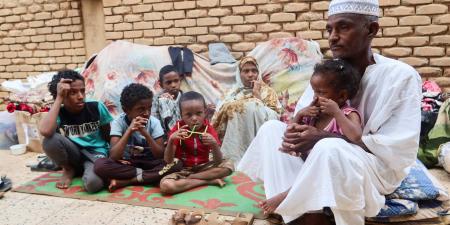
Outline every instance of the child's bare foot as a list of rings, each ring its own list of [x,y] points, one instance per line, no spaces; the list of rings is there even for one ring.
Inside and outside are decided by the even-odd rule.
[[[288,193],[288,191],[284,192],[283,192],[271,198],[266,200],[259,203],[259,207],[263,209],[264,213],[265,214],[269,214],[274,213],[274,212],[276,209],[286,197]]]
[[[60,189],[67,189],[71,184],[72,180],[75,175],[75,171],[73,168],[69,167],[63,167],[63,174],[59,181],[56,183],[56,187]]]
[[[116,190],[129,185],[130,183],[130,181],[128,180],[119,180],[113,179],[110,181],[110,185],[108,187],[109,192],[114,192]]]
[[[222,188],[223,187],[226,185],[226,182],[221,179],[215,179],[211,180],[207,183],[211,185],[216,185]]]

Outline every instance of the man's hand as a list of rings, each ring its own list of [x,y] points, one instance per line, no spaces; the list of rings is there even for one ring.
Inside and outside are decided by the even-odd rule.
[[[59,98],[64,99],[68,94],[70,90],[70,85],[72,81],[72,79],[66,79],[62,78],[57,85],[57,97],[61,97]]]
[[[320,112],[328,115],[333,116],[337,114],[341,111],[338,105],[335,101],[321,97],[320,96],[318,102],[320,106]]]
[[[201,136],[201,141],[204,145],[213,147],[214,148],[218,148],[219,146],[215,138],[210,134],[209,133],[205,133],[205,134]]]
[[[282,144],[279,150],[285,153],[291,154],[298,153],[305,153],[312,149],[317,142],[323,138],[330,136],[327,132],[323,131],[311,126],[305,125],[300,125],[295,123],[289,125],[286,130],[284,135]]]

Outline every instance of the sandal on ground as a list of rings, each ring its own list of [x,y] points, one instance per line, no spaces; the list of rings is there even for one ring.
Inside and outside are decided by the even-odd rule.
[[[45,172],[56,171],[63,169],[62,168],[56,165],[51,159],[46,156],[39,156],[38,158],[39,162],[36,164],[30,166],[31,171],[41,172]]]
[[[1,178],[0,176],[0,192],[5,192],[9,191],[12,187],[12,181],[8,178],[6,176],[2,176]]]
[[[223,225],[223,222],[219,220],[219,214],[216,212],[212,212],[205,220],[207,225]]]
[[[206,223],[204,219],[204,212],[200,211],[189,211],[186,209],[180,209],[173,215],[171,220],[169,224],[172,225],[206,225]]]
[[[283,220],[281,216],[281,215],[273,213],[271,213],[271,215],[270,213],[266,219],[266,222],[267,220],[270,224],[277,225],[284,224]]]
[[[186,215],[189,212],[185,209],[180,209],[173,214],[170,222],[169,225],[186,225],[185,219],[184,219]]]
[[[254,218],[253,214],[249,213],[238,213],[234,220],[232,221],[231,225],[252,225],[253,223]]]
[[[204,217],[204,212],[198,211],[194,211],[187,213],[184,219],[186,223],[186,225],[203,225],[205,224]]]

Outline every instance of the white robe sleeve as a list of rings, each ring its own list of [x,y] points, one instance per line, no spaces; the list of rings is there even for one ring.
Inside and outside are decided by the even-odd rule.
[[[395,79],[399,82],[391,82],[388,77],[384,82],[378,84],[385,86],[380,96],[375,103],[374,109],[364,128],[362,140],[367,147],[372,153],[383,161],[385,165],[394,170],[401,171],[410,166],[416,160],[419,141],[421,116],[420,109],[421,99],[420,78],[416,71],[409,69],[400,68],[384,72],[388,73],[393,72],[397,76],[404,77],[404,79]],[[372,74],[382,76],[384,74]],[[409,72],[409,76],[404,74]]]

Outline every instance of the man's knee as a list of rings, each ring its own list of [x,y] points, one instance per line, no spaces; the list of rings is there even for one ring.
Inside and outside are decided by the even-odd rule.
[[[340,138],[325,138],[320,140],[314,145],[313,150],[314,151],[320,151],[322,155],[323,154],[328,154],[326,153],[334,154],[338,153],[338,150],[337,149],[341,147],[343,145],[350,145],[349,143]]]
[[[309,157],[316,155],[316,157],[312,157],[320,161],[328,161],[335,164],[350,164],[357,167],[363,167],[362,162],[356,158],[351,152],[352,148],[355,146],[351,144],[340,138],[324,138],[317,142],[311,152]]]
[[[175,182],[175,180],[171,179],[165,179],[160,182],[160,190],[162,194],[166,195],[176,193],[177,189]]]

